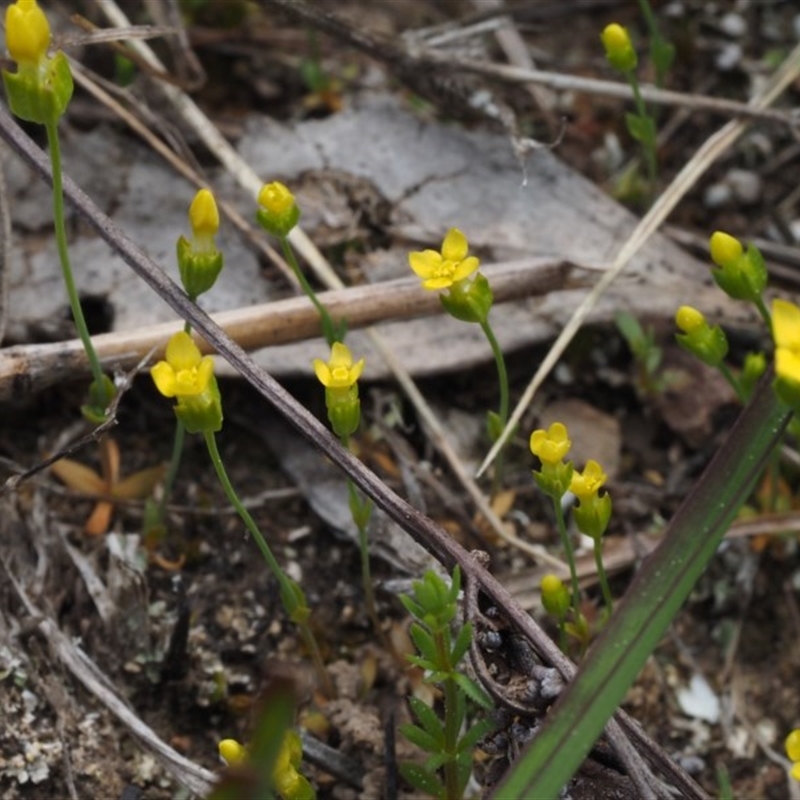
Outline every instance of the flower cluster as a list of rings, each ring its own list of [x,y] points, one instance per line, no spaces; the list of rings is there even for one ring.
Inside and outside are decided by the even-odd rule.
[[[11,57],[17,64],[17,73],[2,72],[10,108],[15,115],[24,120],[42,124],[54,124],[66,109],[73,93],[73,82],[67,58],[60,51],[51,58],[47,56],[51,35],[48,20],[35,0],[18,0],[7,8],[5,19],[7,48]]]
[[[302,760],[302,742],[299,735],[294,730],[288,730],[283,737],[278,755],[272,770],[272,781],[274,788],[283,800],[314,800],[316,794],[311,784],[299,771]],[[228,766],[235,767],[249,763],[249,750],[233,739],[226,739],[219,742],[219,754]]]

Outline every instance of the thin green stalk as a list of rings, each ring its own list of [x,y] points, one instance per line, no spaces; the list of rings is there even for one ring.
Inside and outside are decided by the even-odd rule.
[[[642,141],[648,175],[651,185],[651,194],[656,191],[657,169],[655,146],[655,141],[648,136],[646,141]],[[643,120],[649,119],[649,115],[647,109],[640,92],[638,81],[634,72],[632,71],[627,73],[628,80],[633,92],[635,105],[639,118]]]
[[[761,295],[756,297],[754,302],[758,311],[766,326],[768,331],[772,331],[772,320],[771,315]]]
[[[744,405],[747,403],[747,398],[741,385],[729,368],[723,361],[718,364],[718,369],[723,377],[731,386],[735,392],[740,402]]]
[[[287,236],[282,236],[280,240],[284,257],[294,272],[303,290],[317,310],[320,316],[323,333],[328,345],[332,346],[334,342],[339,341],[342,337],[326,308],[322,304],[300,268]]]
[[[491,347],[497,367],[500,398],[498,416],[501,425],[500,430],[504,429],[508,420],[509,408],[509,381],[503,352],[487,319],[479,323]],[[495,469],[492,484],[492,495],[496,494],[502,483],[502,477],[504,462],[502,449],[495,460]]]
[[[569,538],[563,513],[559,499],[552,498],[555,511],[557,526],[570,570],[572,595],[572,608],[577,615],[580,607],[580,592],[573,548]]]
[[[170,499],[181,461],[184,446],[186,430],[184,424],[180,420],[176,420],[175,432],[172,451],[167,473],[165,477],[163,488],[163,495],[159,506],[158,517],[159,524],[165,519],[166,513],[166,508]]]
[[[613,610],[613,600],[608,581],[607,574],[604,567],[602,555],[602,538],[597,538],[593,540],[593,548],[596,567],[607,613],[610,616]]]
[[[256,543],[266,563],[281,587],[283,597],[296,597],[294,585],[281,567],[252,517],[239,498],[230,481],[219,453],[214,432],[206,431],[204,436],[208,451],[218,478],[229,501],[234,507]],[[304,642],[310,653],[320,681],[326,692],[332,697],[332,687],[323,662],[319,648],[310,626],[307,621],[294,620],[300,630]]]
[[[62,273],[76,327],[86,353],[92,373],[94,382],[100,392],[105,384],[105,377],[98,357],[93,345],[80,302],[69,258],[64,211],[62,165],[57,123],[53,121],[45,124],[52,167],[54,223],[58,250]],[[107,397],[106,404],[113,398]]]
[[[457,711],[458,705],[458,686],[452,678],[448,677],[443,681],[444,703],[444,752],[449,756],[443,765],[445,796],[448,800],[456,800],[460,799],[459,786],[458,766],[456,758],[459,735],[459,723]],[[450,660],[450,651],[443,631],[436,631],[435,636],[436,649],[439,662],[444,671],[450,673],[455,669]]]
[[[376,632],[382,636],[382,630],[378,615],[371,575],[371,570],[366,522],[354,514],[354,519],[358,532],[361,563],[362,583],[368,615]],[[364,501],[360,496],[355,485],[349,478],[347,484],[351,510],[362,505]],[[344,447],[348,445],[343,441]]]

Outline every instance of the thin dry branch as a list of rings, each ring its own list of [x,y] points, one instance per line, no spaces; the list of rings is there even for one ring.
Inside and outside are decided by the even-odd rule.
[[[346,319],[351,330],[380,322],[435,315],[443,312],[437,295],[422,290],[417,279],[408,278],[322,293],[320,298],[335,319]],[[65,342],[14,346],[0,350],[0,401],[18,399],[64,380],[89,375],[89,365],[80,339]],[[307,297],[296,297],[219,313],[212,318],[244,349],[249,350],[320,336],[319,315]],[[496,301],[500,303],[528,296],[540,295],[588,280],[583,270],[566,262],[541,259],[531,259],[486,266],[485,271],[491,278]],[[92,340],[99,356],[106,367],[129,369],[148,353],[161,358],[167,339],[183,324],[177,320],[140,329],[97,335]],[[214,352],[199,336],[196,341],[204,353]]]

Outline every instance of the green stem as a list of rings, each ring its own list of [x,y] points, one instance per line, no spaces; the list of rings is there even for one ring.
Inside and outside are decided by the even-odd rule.
[[[508,419],[509,409],[509,381],[503,352],[487,318],[479,323],[490,345],[495,359],[498,376],[500,398],[498,415],[502,431],[505,427]],[[498,453],[495,462],[495,468],[492,483],[492,496],[496,495],[502,484],[504,461],[504,452],[502,448]]]
[[[720,362],[717,367],[724,378],[731,386],[735,392],[740,402],[744,405],[747,403],[747,399],[740,383],[733,374],[724,362]]]
[[[604,567],[602,555],[602,537],[593,538],[593,546],[595,562],[602,593],[608,616],[613,612],[613,598],[610,589],[606,572]]]
[[[383,633],[378,615],[372,580],[366,522],[358,518],[354,511],[357,507],[361,507],[364,502],[355,485],[349,478],[347,484],[351,510],[357,527],[361,562],[362,583],[368,615],[376,632],[380,635]],[[346,443],[343,439],[343,446],[347,447]]]
[[[762,297],[760,295],[756,297],[754,302],[758,311],[769,331],[772,331],[772,317]]]
[[[53,185],[53,207],[56,238],[63,279],[65,284],[75,324],[89,362],[95,384],[101,392],[101,387],[105,386],[105,377],[98,357],[93,345],[80,302],[69,258],[64,211],[62,166],[57,121],[45,123],[52,167]],[[112,398],[106,397],[106,407]]]
[[[342,338],[328,311],[320,301],[300,268],[288,238],[284,236],[280,238],[284,257],[294,272],[303,290],[317,310],[320,316],[323,333],[328,345],[331,346]]]
[[[446,678],[443,682],[444,704],[444,744],[443,748],[447,758],[443,765],[445,796],[448,800],[459,800],[460,796],[457,757],[457,749],[459,736],[458,701],[458,686],[452,678]],[[450,673],[455,669],[450,660],[450,653],[447,641],[443,631],[435,631],[434,638],[436,647],[438,666],[443,672]]]
[[[181,461],[185,439],[185,426],[180,420],[176,420],[176,424],[172,452],[167,473],[164,482],[162,499],[159,508],[158,523],[163,522],[166,515],[166,508],[170,499]]]
[[[572,608],[577,615],[580,607],[580,592],[573,548],[568,535],[564,517],[559,498],[552,498],[554,506],[558,531],[565,551],[565,555],[569,566],[571,579],[572,597]]]
[[[644,151],[648,174],[651,185],[651,194],[655,192],[656,188],[657,168],[655,142],[650,136],[647,136],[646,141],[641,141],[643,151]],[[643,120],[649,119],[649,115],[647,109],[640,92],[638,81],[633,71],[627,73],[628,80],[633,92],[635,105],[637,111],[637,115]]]
[[[239,498],[230,481],[219,453],[214,433],[206,430],[204,437],[215,471],[229,501],[234,507],[258,546],[264,559],[280,586],[282,598],[296,597],[295,585],[281,567],[252,517]],[[319,679],[329,696],[333,696],[332,687],[324,665],[318,645],[308,622],[295,619],[294,620],[300,630],[304,642],[312,657]],[[294,617],[290,609],[286,609],[290,616]]]

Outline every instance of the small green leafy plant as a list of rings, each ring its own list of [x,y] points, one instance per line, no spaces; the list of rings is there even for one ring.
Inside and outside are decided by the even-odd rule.
[[[420,654],[408,657],[412,664],[424,670],[426,682],[440,687],[443,697],[443,719],[419,698],[409,697],[409,703],[416,721],[401,727],[403,735],[429,755],[423,765],[407,763],[400,766],[402,774],[414,788],[441,800],[457,800],[462,797],[471,772],[474,746],[491,730],[491,724],[487,719],[467,726],[469,703],[488,710],[494,706],[487,694],[458,667],[469,648],[472,636],[472,624],[459,625],[456,620],[460,587],[460,570],[456,566],[450,585],[433,571],[427,571],[421,580],[413,583],[413,594],[400,598],[413,620],[409,633]]]

